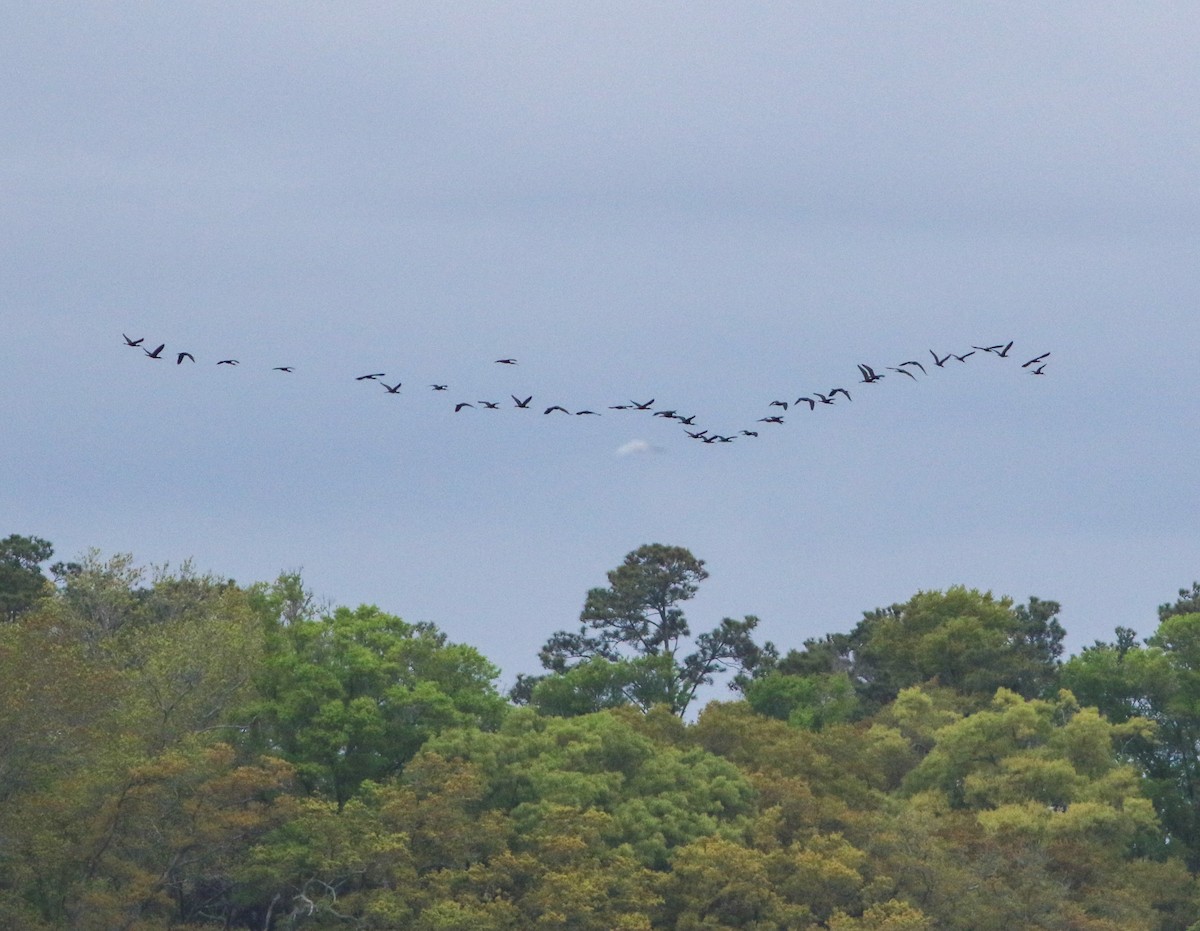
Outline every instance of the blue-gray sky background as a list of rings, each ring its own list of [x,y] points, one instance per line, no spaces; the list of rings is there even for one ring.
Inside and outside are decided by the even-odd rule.
[[[862,611],[954,584],[1060,600],[1072,652],[1123,624],[1149,635],[1157,606],[1200,575],[1196,435],[1200,337],[1200,7],[1090,2],[1054,4],[696,3],[97,3],[9,5],[0,34],[6,88],[0,95],[0,388],[0,532],[42,535],[67,559],[91,546],[255,582],[298,568],[317,595],[335,603],[369,602],[477,646],[513,680],[553,630],[575,626],[586,591],[643,542],[686,545],[712,572],[688,613],[696,630],[752,612],[781,649],[854,624]],[[719,447],[691,442],[677,424],[604,407],[650,397],[720,431],[754,425],[769,401],[847,385],[855,397]],[[1013,339],[1012,360],[978,356],[922,377],[855,387],[857,362],[882,366]],[[122,345],[121,332],[168,346],[160,363]],[[353,377],[378,370],[405,384],[399,397]],[[604,410],[604,417],[542,416],[549,403]],[[456,400],[509,403],[507,409],[451,411]],[[1045,378],[1019,363],[1050,349]],[[510,394],[534,394],[533,411],[511,410]],[[616,455],[637,439],[650,451]]]

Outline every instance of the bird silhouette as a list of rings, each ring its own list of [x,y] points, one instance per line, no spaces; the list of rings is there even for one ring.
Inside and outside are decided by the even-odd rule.
[[[862,382],[868,384],[873,383],[885,377],[881,375],[876,374],[870,366],[863,364],[857,364],[862,376]]]
[[[928,350],[936,367],[944,367],[947,360],[954,359],[963,362],[979,352],[995,354],[998,358],[1007,358],[1015,343],[1011,340],[1004,344],[973,345],[961,355],[952,352],[941,356],[933,349]],[[801,396],[793,402],[774,400],[767,405],[786,412],[804,402],[812,412],[818,404],[833,405],[838,394],[843,394],[848,402],[853,400],[848,388],[839,387],[828,390],[826,394],[815,392],[810,396]],[[606,409],[650,411],[654,417],[677,420],[686,427],[694,426],[697,415],[683,416],[675,409],[653,410],[654,398],[643,403],[635,400],[610,406]],[[742,429],[737,436],[715,434],[708,430],[693,431],[687,428],[686,436],[708,443],[730,442],[739,437],[759,437],[758,430]],[[152,350],[144,347],[145,337],[134,339],[121,332],[124,344],[133,348],[141,348],[147,357],[157,359],[164,358],[165,342]],[[885,369],[918,380],[910,368],[919,369],[924,376],[929,374],[927,367],[917,360],[907,360],[896,366],[887,365]],[[1047,351],[1023,363],[1020,367],[1031,369],[1031,375],[1045,375],[1047,367],[1046,360],[1051,353]],[[858,363],[857,367],[862,383],[872,384],[886,377],[865,363]],[[542,411],[546,415],[556,411],[575,416],[601,416],[600,411],[587,409],[572,411],[561,405],[551,405]],[[500,409],[501,402],[479,400],[475,402],[460,402],[453,407],[456,413],[468,408]],[[533,396],[522,397],[509,395],[517,409],[530,409]],[[195,364],[196,358],[191,352],[179,351],[176,355],[176,364],[181,365],[185,359]],[[397,381],[393,386],[382,380],[381,385],[389,394],[399,394],[403,382]],[[354,377],[358,381],[385,379],[385,373],[370,373]],[[759,423],[784,424],[783,415],[760,417]],[[239,359],[230,358],[217,361],[217,365],[238,366]],[[516,358],[495,359],[496,364],[517,365]],[[448,384],[435,383],[428,386],[435,391],[448,391]],[[272,370],[290,373],[295,371],[294,366],[276,366]]]

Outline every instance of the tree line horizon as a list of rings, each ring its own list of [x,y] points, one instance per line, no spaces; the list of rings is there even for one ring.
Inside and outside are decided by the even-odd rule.
[[[452,643],[433,623],[409,623],[372,605],[320,607],[297,572],[245,586],[182,566],[144,570],[127,554],[53,563],[50,541],[14,533],[0,543],[0,798],[0,926],[39,929],[365,928],[470,929],[820,928],[843,931],[973,928],[1200,929],[1200,582],[1158,607],[1159,629],[1143,640],[1128,626],[1064,659],[1059,603],[1031,596],[1025,603],[963,586],[917,593],[906,602],[868,611],[851,630],[826,633],[785,649],[758,640],[752,614],[694,633],[683,609],[709,573],[685,547],[649,543],[629,553],[585,599],[577,629],[552,632],[538,655],[542,670],[501,693],[498,669],[471,645]],[[687,720],[701,689],[724,676],[731,692]]]

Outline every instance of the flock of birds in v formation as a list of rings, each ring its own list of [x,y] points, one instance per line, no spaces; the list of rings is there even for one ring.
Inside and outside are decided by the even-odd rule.
[[[769,402],[767,415],[756,420],[755,429],[744,428],[730,434],[715,433],[707,429],[694,429],[697,415],[684,415],[673,409],[654,410],[655,398],[642,402],[633,400],[608,406],[608,411],[647,411],[654,417],[676,421],[683,426],[688,437],[707,444],[729,443],[739,438],[755,438],[759,436],[758,424],[781,425],[785,422],[784,413],[806,404],[808,411],[815,411],[819,405],[834,405],[840,394],[848,403],[853,400],[847,387],[835,387],[823,392],[813,391],[794,400],[779,399]],[[963,363],[978,353],[1010,360],[1013,341],[1006,343],[973,347],[960,355],[952,352],[941,355],[930,349],[930,368],[942,368],[952,361]],[[884,367],[888,372],[917,381],[916,370],[926,377],[929,373],[925,363],[915,359]],[[386,381],[386,373],[376,372],[354,377],[357,382],[377,382],[391,395],[400,395],[402,381],[390,386]],[[161,344],[152,350],[142,346],[146,338],[133,339],[122,333],[126,346],[139,349],[150,359],[163,360],[166,344]],[[454,414],[469,409],[500,410],[502,401],[479,400],[474,402],[460,401],[453,404]],[[586,409],[572,411],[559,404],[552,404],[543,410],[544,415],[562,414],[578,416],[601,416],[601,411]],[[870,365],[859,363],[859,384],[874,385],[889,375],[877,373]],[[1044,375],[1049,351],[1022,363],[1020,367],[1035,375]],[[510,394],[515,409],[531,409],[532,395],[522,398]],[[175,352],[175,365],[197,362],[191,352]],[[519,362],[514,358],[499,358],[493,364],[515,367]],[[436,392],[446,392],[451,387],[447,384],[434,383],[426,386]],[[217,366],[238,366],[240,360],[229,358],[216,361]],[[275,366],[272,371],[292,374],[294,366]],[[776,407],[783,413],[773,413]]]

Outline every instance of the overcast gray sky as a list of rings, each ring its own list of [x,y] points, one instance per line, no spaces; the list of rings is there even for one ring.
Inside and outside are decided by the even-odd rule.
[[[697,630],[752,612],[781,649],[855,624],[863,611],[959,583],[1005,595],[1059,599],[1072,652],[1123,624],[1149,635],[1157,606],[1200,575],[1196,434],[1200,336],[1200,8],[1194,4],[1088,3],[91,3],[8,5],[0,34],[6,88],[0,95],[0,388],[0,532],[42,535],[67,559],[92,546],[155,563],[184,561],[246,583],[300,568],[313,591],[335,604],[368,602],[477,646],[513,680],[553,630],[575,626],[586,591],[643,542],[684,545],[712,572],[687,614]],[[606,407],[651,398],[717,433],[755,427],[761,436],[705,446],[671,420]],[[854,400],[786,413],[784,425],[756,424],[770,403],[842,385]],[[909,359],[927,363],[928,374],[856,386],[860,361],[882,371]],[[1013,341],[1011,358],[978,355],[936,370],[929,355]],[[122,344],[121,333],[167,347],[160,362]],[[374,371],[404,384],[396,396],[354,377]],[[599,418],[541,414],[551,404],[602,411]],[[1020,364],[1049,350],[1044,378]],[[452,408],[482,399],[504,402],[501,410]],[[534,395],[530,410],[514,410],[509,394]]]

